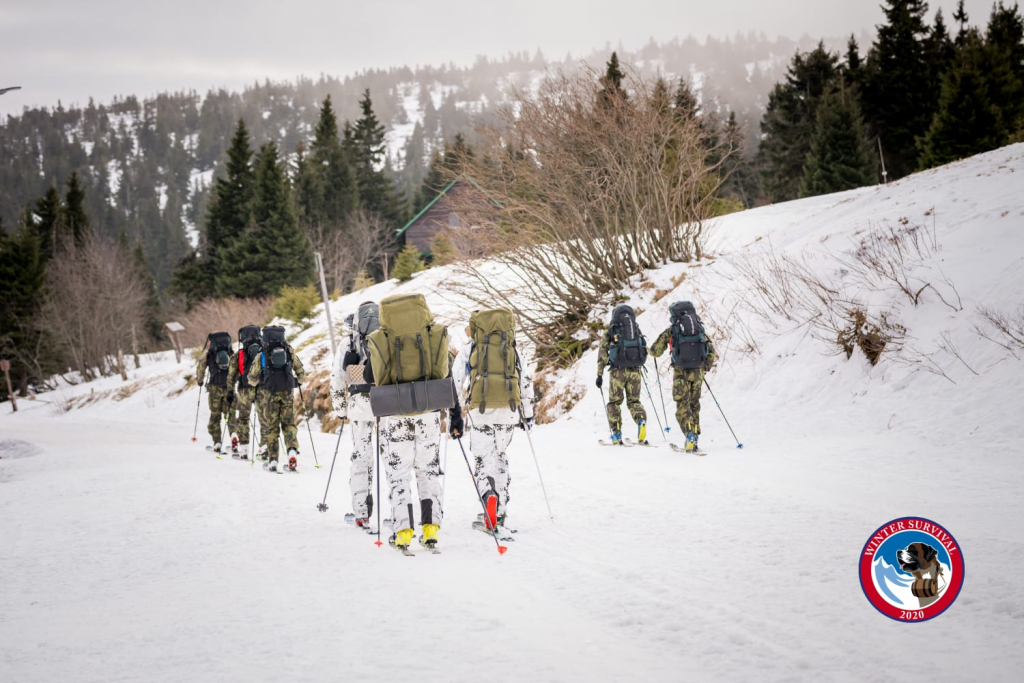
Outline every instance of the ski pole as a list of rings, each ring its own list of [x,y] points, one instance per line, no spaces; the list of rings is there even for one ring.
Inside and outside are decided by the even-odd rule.
[[[198,417],[202,394],[203,384],[199,384],[199,394],[197,398],[197,404],[193,435],[192,442],[196,442],[197,440],[196,434],[197,434]]]
[[[641,367],[642,372],[641,373],[644,385],[649,397],[653,411],[659,424],[659,428],[667,442],[667,430],[663,427],[661,419],[657,411],[656,406],[653,401],[653,397],[649,388],[649,385],[646,379],[646,376]]]
[[[657,365],[657,358],[652,356],[656,372],[657,382],[658,388],[663,410],[663,414],[665,417],[665,423],[664,430],[666,433],[670,432],[671,426],[667,413],[661,381],[660,372]]]
[[[531,429],[526,423],[524,411],[521,404],[519,410],[520,415],[535,464],[542,490],[549,513],[549,517],[554,524],[554,519],[539,466],[539,462],[532,442],[532,438],[530,433]]]
[[[461,442],[461,436],[456,438],[468,469],[467,470],[470,475],[476,497],[481,505],[484,515],[484,519],[488,520],[487,508],[477,488],[476,480],[465,450]],[[501,545],[496,534],[491,535],[496,544],[499,554],[503,554],[507,551],[507,547]]]
[[[323,502],[317,506],[318,510],[324,512],[329,508],[326,504],[326,500],[333,471],[334,466],[339,449],[342,436],[347,418],[343,418],[338,434],[338,438],[332,460],[324,496]]]
[[[608,416],[607,406],[607,402],[603,391],[603,387],[598,387],[601,393],[602,399],[602,406],[604,409],[610,432],[614,432],[615,431],[612,426],[611,422]]]
[[[379,548],[383,545],[380,539],[380,528],[381,524],[380,513],[380,477],[381,479],[380,464],[381,449],[380,438],[380,430],[379,425],[380,419],[378,416],[375,420],[376,424],[375,428],[377,445],[376,454],[376,467],[375,471],[376,485],[376,499],[374,502],[377,508],[377,539],[374,544]]]
[[[442,514],[443,514],[445,494],[447,476],[446,475],[446,468],[448,445],[450,438],[446,436],[444,441],[443,458],[442,468],[441,472],[442,476],[442,484],[441,499],[440,498]]]
[[[300,385],[298,388],[300,394],[300,398],[302,402],[303,413],[307,427],[307,431],[311,442],[311,447],[313,452],[315,464],[315,468],[320,468],[315,451],[315,447],[309,424],[309,417],[306,411],[304,396]]]
[[[709,384],[707,382],[705,377],[703,381],[713,399],[720,411],[735,440],[737,441],[737,448],[742,449],[743,445],[738,439],[727,418],[717,399],[714,395]]]

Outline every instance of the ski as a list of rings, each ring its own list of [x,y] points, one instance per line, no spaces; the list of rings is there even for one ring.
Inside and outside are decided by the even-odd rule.
[[[407,547],[397,546],[391,546],[401,552],[404,556],[409,557],[415,557],[415,554]]]
[[[432,554],[437,555],[441,554],[441,552],[436,546],[436,544],[430,544],[424,543],[421,538],[420,545],[426,549]]]
[[[496,536],[498,540],[507,542],[510,541],[515,541],[515,537],[511,534],[517,533],[506,529],[506,534],[499,534],[498,532],[488,529],[485,523],[481,521],[475,521],[471,524],[473,529],[489,535]]]
[[[598,443],[603,446],[626,447],[632,447],[632,445],[624,441],[617,444],[612,443],[599,438]]]
[[[675,444],[670,443],[670,447],[671,447],[673,451],[683,454],[691,455],[704,456],[708,454],[704,451],[700,450],[686,451],[684,447],[681,447]]]
[[[649,447],[653,448],[657,447],[656,444],[652,444],[648,441],[641,442],[632,440],[633,439],[625,439],[625,443],[630,446],[638,446]]]
[[[346,524],[354,525],[355,523],[356,517],[354,513],[346,513],[344,516],[344,520]]]

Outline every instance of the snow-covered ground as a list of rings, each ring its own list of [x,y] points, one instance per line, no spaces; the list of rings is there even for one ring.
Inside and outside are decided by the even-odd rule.
[[[709,327],[721,330],[719,366],[708,378],[745,447],[739,451],[713,402],[703,399],[704,458],[676,454],[652,428],[654,448],[611,449],[595,444],[606,428],[595,377],[596,351],[590,351],[558,381],[584,395],[559,421],[534,428],[533,437],[555,519],[549,519],[527,442],[518,432],[510,453],[513,481],[510,521],[520,530],[505,556],[468,524],[479,508],[457,444],[448,444],[443,555],[405,558],[346,525],[348,436],[343,440],[325,514],[319,511],[336,437],[314,431],[318,469],[303,425],[301,475],[269,476],[257,466],[215,457],[203,449],[207,409],[199,405],[199,444],[190,442],[198,391],[174,394],[194,367],[167,354],[145,358],[126,392],[116,377],[20,401],[18,414],[0,403],[0,670],[4,681],[221,680],[610,681],[813,680],[886,681],[912,673],[932,681],[1017,680],[1024,661],[1024,592],[1014,570],[1024,559],[1024,538],[1015,524],[1024,511],[1023,368],[1020,358],[975,334],[983,304],[1009,313],[1024,302],[1024,145],[1016,145],[880,187],[777,205],[722,218],[712,240],[717,259],[653,270],[629,295],[649,340],[665,328],[668,304],[683,297],[699,301]],[[922,267],[954,285],[961,311],[927,291],[917,307],[888,291],[862,292],[867,306],[888,306],[911,336],[903,353],[871,366],[858,350],[849,361],[799,326],[783,323],[773,330],[741,303],[757,301],[737,273],[736,262],[772,250],[793,255],[804,249],[823,273],[871,226],[903,219],[928,225],[939,247]],[[967,561],[963,592],[946,614],[922,624],[895,623],[866,601],[858,581],[858,558],[868,536],[883,523],[906,514],[931,518],[953,532]],[[453,274],[438,267],[401,286],[388,282],[332,303],[336,322],[363,300],[399,291],[424,291],[441,318],[461,331],[467,306],[439,286]],[[318,370],[329,364],[323,316],[293,342]],[[915,352],[929,354],[946,377],[913,363]],[[758,351],[746,353],[735,327],[758,337]],[[62,413],[55,406],[91,396],[91,403]],[[948,338],[964,360],[939,350]],[[674,291],[654,302],[658,288]]]

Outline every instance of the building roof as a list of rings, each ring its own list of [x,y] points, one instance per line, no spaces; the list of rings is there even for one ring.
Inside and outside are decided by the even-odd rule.
[[[499,208],[503,208],[502,204],[488,195],[488,193],[474,181],[470,178],[461,176],[451,181],[445,188],[440,191],[436,197],[432,200],[409,221],[400,229],[396,231],[396,236],[400,236],[429,210],[435,203],[449,192],[460,180],[464,180],[470,183]]]

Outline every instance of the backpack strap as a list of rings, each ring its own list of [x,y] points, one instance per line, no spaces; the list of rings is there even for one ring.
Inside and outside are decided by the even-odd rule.
[[[508,345],[507,332],[501,331],[501,350],[506,389],[509,394],[509,404],[510,410],[515,410],[515,404],[513,398],[513,394],[509,369]]]
[[[480,364],[482,368],[483,385],[482,386],[481,401],[479,410],[482,415],[486,408],[486,402],[488,379],[488,359],[490,344],[490,333],[484,337],[483,344],[483,355]]]
[[[394,341],[396,365],[397,383],[402,383],[402,376],[400,356],[402,347],[401,338],[397,335]]]

